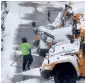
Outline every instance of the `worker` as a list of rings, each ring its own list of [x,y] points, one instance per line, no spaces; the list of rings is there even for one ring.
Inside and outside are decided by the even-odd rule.
[[[47,12],[48,21],[51,22],[50,17],[50,11]]]
[[[21,47],[23,59],[23,71],[30,70],[30,65],[32,64],[33,60],[33,58],[31,54],[31,47],[32,47],[30,43],[27,43],[27,39],[26,38],[22,38],[22,42]]]
[[[36,27],[36,21],[32,21],[32,26],[33,28]]]

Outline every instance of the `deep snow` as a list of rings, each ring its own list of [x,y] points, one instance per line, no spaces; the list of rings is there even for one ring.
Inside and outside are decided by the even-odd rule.
[[[4,32],[5,37],[4,40],[4,51],[2,52],[1,63],[1,68],[2,72],[1,77],[1,82],[4,83],[11,83],[11,82],[10,78],[13,77],[13,74],[15,70],[15,68],[13,68],[9,65],[13,62],[10,58],[10,56],[13,56],[11,54],[13,50],[12,48],[13,46],[14,39],[16,32],[16,28],[18,27],[19,21],[19,16],[17,12],[15,13],[11,10],[15,10],[14,9],[10,9],[11,8],[13,7],[9,7],[10,10],[9,11],[9,12],[6,18],[5,19],[5,26],[6,28]]]

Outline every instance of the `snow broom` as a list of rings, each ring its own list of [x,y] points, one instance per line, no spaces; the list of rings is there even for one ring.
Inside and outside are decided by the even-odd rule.
[[[22,55],[18,57],[18,59],[13,62],[10,66],[12,66],[17,60],[18,62],[18,60]]]

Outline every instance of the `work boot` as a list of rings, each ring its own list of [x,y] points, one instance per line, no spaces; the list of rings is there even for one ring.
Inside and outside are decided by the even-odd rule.
[[[25,71],[26,71],[26,69],[22,70]]]
[[[30,70],[30,67],[28,67],[27,70]]]

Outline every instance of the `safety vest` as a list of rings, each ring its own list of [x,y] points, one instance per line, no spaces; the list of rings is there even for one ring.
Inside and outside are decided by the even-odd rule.
[[[32,44],[26,43],[22,43],[21,45],[22,55],[24,56],[25,55],[29,55],[30,53],[29,48],[30,50],[32,46],[30,45]]]

